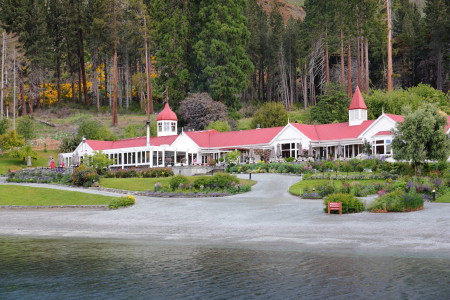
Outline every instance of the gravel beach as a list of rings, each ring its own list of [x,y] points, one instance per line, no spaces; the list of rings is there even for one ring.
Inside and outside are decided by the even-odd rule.
[[[365,251],[403,251],[421,253],[427,252],[450,253],[450,204],[426,202],[424,210],[407,213],[362,213],[343,215],[328,215],[323,212],[322,200],[303,200],[288,193],[289,186],[298,181],[301,177],[275,174],[253,174],[252,179],[259,181],[249,193],[218,198],[155,198],[136,196],[137,204],[129,208],[115,210],[57,209],[0,210],[0,235],[67,237],[81,237],[148,240],[216,245],[264,245],[275,247],[305,248]],[[116,196],[114,193],[44,184],[23,184],[30,186],[53,188]],[[1,184],[6,184],[3,178]]]

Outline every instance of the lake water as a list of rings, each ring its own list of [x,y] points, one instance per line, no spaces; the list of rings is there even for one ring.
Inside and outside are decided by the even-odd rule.
[[[53,239],[0,236],[0,299],[450,299],[450,255],[436,255],[361,253],[344,252],[334,253],[330,250],[319,251],[283,248],[274,249],[235,247],[206,246],[175,244],[166,244],[159,242],[118,240],[59,238]]]

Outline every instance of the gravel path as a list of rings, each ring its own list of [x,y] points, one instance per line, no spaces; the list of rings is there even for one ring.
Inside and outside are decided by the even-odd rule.
[[[230,245],[257,245],[277,247],[327,249],[365,251],[400,251],[450,253],[450,204],[438,203],[425,203],[425,209],[417,212],[380,214],[366,212],[339,216],[324,214],[322,200],[304,200],[291,195],[287,191],[289,186],[298,181],[300,177],[275,174],[253,174],[252,179],[259,181],[249,193],[219,198],[153,198],[137,196],[137,204],[130,208],[106,211],[96,210],[0,210],[0,235],[57,236],[160,240],[183,243]],[[38,186],[117,196],[114,193],[52,185],[28,184],[32,186]]]

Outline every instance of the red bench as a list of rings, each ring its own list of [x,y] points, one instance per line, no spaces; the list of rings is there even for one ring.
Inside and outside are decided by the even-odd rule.
[[[336,210],[339,211],[339,214],[342,215],[342,202],[329,202],[328,205],[328,213],[329,215],[332,210]]]

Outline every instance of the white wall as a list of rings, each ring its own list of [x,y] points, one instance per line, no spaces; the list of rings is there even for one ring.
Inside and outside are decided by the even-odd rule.
[[[171,148],[176,148],[178,152],[179,151],[184,151],[182,152],[189,150],[189,152],[194,153],[195,153],[199,150],[199,146],[189,137],[185,133],[181,133],[177,138],[171,145]]]
[[[303,149],[308,149],[310,143],[310,139],[308,138],[296,128],[290,124],[287,124],[280,132],[270,143],[270,145],[274,145],[286,143],[301,143]]]
[[[384,115],[381,115],[375,122],[360,135],[360,138],[366,139],[371,142],[373,136],[377,133],[381,131],[389,131],[394,128],[395,128],[396,124],[393,120]]]

